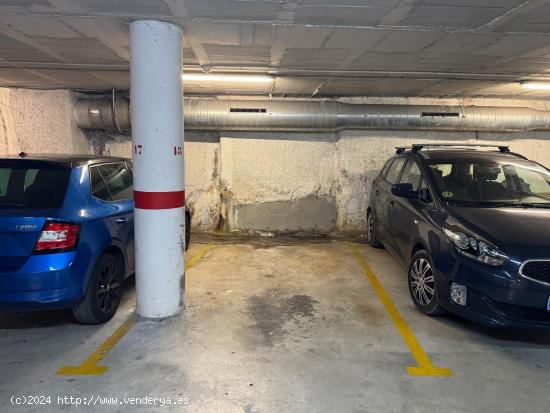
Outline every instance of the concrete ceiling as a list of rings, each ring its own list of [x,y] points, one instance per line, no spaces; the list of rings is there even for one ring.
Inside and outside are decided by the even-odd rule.
[[[217,72],[274,73],[275,83],[258,85],[215,83],[187,83],[186,94],[267,94],[291,96],[330,96],[375,95],[452,97],[456,96],[546,98],[549,92],[527,91],[516,83],[526,79],[550,79],[550,0],[304,0],[143,0],[123,1],[101,0],[0,0],[0,85],[48,88],[106,89],[129,87],[128,63],[129,53],[128,22],[134,19],[153,18],[176,22],[184,27],[184,64],[187,71],[211,70]]]

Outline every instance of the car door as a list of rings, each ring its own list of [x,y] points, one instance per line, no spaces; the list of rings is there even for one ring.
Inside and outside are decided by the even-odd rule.
[[[406,161],[406,157],[402,156],[394,159],[385,177],[378,186],[378,194],[376,194],[379,206],[376,217],[379,231],[378,232],[380,239],[384,241],[384,246],[392,252],[397,253],[397,246],[391,230],[388,214],[395,203],[394,196],[391,192],[392,185],[398,182],[402,171]]]
[[[404,264],[408,263],[410,252],[413,244],[419,237],[419,223],[425,220],[425,209],[428,205],[417,198],[412,199],[394,196],[388,208],[388,222],[391,234],[396,246],[396,252]],[[403,170],[398,183],[408,183],[413,186],[413,190],[418,192],[425,184],[419,164],[414,160],[409,158]]]
[[[92,191],[92,195],[101,199],[105,200],[108,204],[110,212],[106,218],[114,236],[123,246],[127,261],[128,269],[133,273],[135,260],[134,253],[134,220],[133,181],[132,171],[125,162],[116,162],[91,167]]]

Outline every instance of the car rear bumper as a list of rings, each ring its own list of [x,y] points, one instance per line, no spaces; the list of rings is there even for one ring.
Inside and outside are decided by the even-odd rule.
[[[76,252],[61,253],[31,256],[19,270],[12,272],[0,272],[0,311],[24,311],[69,308],[79,301],[83,294],[83,286],[86,272],[75,262]]]
[[[439,284],[438,293],[441,305],[450,311],[467,319],[489,326],[532,327],[550,328],[550,311],[546,310],[550,294],[550,287],[517,276],[512,267],[494,268],[473,262],[468,259],[454,256],[454,265],[447,271],[442,271],[436,266]],[[467,286],[467,305],[463,306],[457,304],[450,298],[450,287],[453,282]]]
[[[0,292],[0,311],[36,311],[45,310],[64,309],[73,307],[81,299],[81,290],[77,287],[64,288],[52,290],[29,291],[23,292],[16,292],[10,293]]]

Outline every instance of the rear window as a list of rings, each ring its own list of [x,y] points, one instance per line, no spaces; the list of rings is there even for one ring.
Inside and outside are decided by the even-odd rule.
[[[70,170],[52,165],[34,164],[26,162],[18,164],[0,164],[0,208],[33,208],[37,209],[48,208],[58,208],[62,206],[65,196],[70,175]]]

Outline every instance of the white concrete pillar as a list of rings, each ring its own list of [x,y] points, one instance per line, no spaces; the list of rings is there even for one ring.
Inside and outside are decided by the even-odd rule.
[[[130,23],[130,38],[131,112],[134,170],[136,274],[137,311],[140,316],[151,318],[163,318],[177,314],[183,307],[184,283],[184,242],[185,238],[184,199],[183,114],[182,55],[182,31],[178,26],[164,22],[143,20]]]

